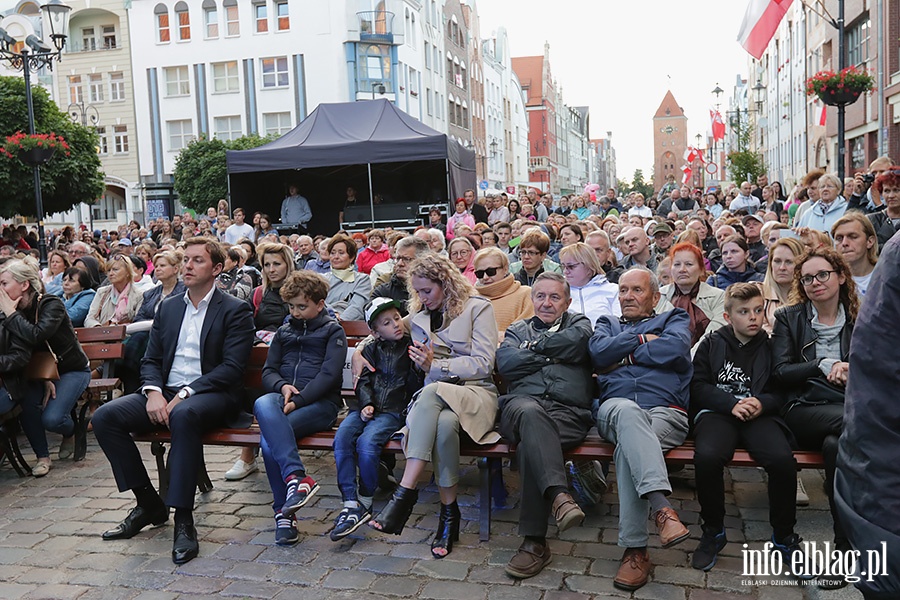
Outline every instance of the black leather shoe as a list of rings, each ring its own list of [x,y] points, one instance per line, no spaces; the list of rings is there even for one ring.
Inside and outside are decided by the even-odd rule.
[[[165,523],[168,519],[169,511],[166,506],[162,506],[156,509],[147,509],[139,505],[134,508],[122,522],[112,529],[105,531],[102,535],[103,540],[129,539],[136,535],[145,527],[149,525],[159,526]]]
[[[199,555],[199,546],[196,529],[191,525],[179,524],[175,526],[174,541],[172,553],[172,559],[175,564],[180,565],[188,562]]]

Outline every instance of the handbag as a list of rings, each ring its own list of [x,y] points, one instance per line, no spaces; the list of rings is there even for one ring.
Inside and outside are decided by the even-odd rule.
[[[59,380],[60,376],[57,368],[58,360],[49,343],[45,342],[47,350],[37,350],[33,352],[30,360],[24,370],[25,377],[30,380]],[[37,303],[35,319],[37,322],[38,309],[42,297],[40,294],[37,299]]]
[[[807,386],[801,401],[807,404],[817,404],[844,403],[845,390],[832,384],[825,379],[816,377],[807,379]]]

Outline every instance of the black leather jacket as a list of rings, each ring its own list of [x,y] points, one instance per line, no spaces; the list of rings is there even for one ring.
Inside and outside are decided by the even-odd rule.
[[[402,414],[405,410],[415,392],[423,386],[424,374],[415,367],[409,357],[408,351],[411,341],[409,334],[397,341],[376,340],[368,343],[362,351],[363,357],[376,369],[374,373],[364,368],[356,388],[360,409],[370,405],[374,406],[376,413],[391,413]]]
[[[773,369],[772,373],[773,383],[783,389],[787,394],[786,412],[796,403],[803,402],[811,386],[810,381],[828,382],[819,367],[819,360],[816,356],[815,343],[818,337],[811,324],[813,318],[812,305],[807,303],[782,307],[775,312],[775,324],[772,337]],[[853,324],[848,315],[841,334],[840,351],[842,361],[848,361]]]
[[[89,362],[78,341],[63,301],[58,297],[46,294],[40,297],[40,304],[37,320],[35,316],[38,302],[34,301],[28,306],[21,308],[6,319],[4,326],[30,346],[33,351],[45,350],[47,341],[58,360],[59,374],[87,369]]]
[[[8,319],[0,311],[0,378],[2,378],[2,386],[13,400],[18,401],[22,400],[27,390],[26,383],[23,372],[31,357],[31,347],[25,343],[23,339],[12,333],[6,325]]]

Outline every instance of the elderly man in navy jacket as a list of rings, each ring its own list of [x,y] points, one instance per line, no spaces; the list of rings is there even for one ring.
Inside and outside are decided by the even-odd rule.
[[[111,465],[119,491],[132,490],[138,503],[121,524],[103,533],[103,540],[129,539],[148,525],[160,525],[168,520],[168,507],[175,508],[175,526],[172,559],[177,564],[182,564],[197,556],[199,549],[192,514],[198,475],[202,461],[202,434],[210,429],[225,425],[239,410],[242,376],[252,347],[254,328],[250,304],[217,290],[214,279],[223,269],[226,255],[221,244],[206,238],[194,238],[186,242],[183,277],[187,292],[163,300],[154,318],[147,349],[141,366],[142,390],[110,402],[98,409],[92,420],[94,432]],[[171,430],[170,484],[164,504],[151,482],[131,433],[149,431],[164,426]]]
[[[595,406],[598,430],[602,437],[616,444],[614,455],[620,503],[618,544],[626,549],[614,582],[615,587],[633,591],[647,583],[651,566],[647,549],[648,536],[647,523],[648,510],[652,510],[662,546],[669,547],[687,539],[689,533],[665,497],[671,492],[663,453],[683,442],[688,431],[688,413],[689,387],[693,370],[690,354],[689,316],[680,308],[657,315],[653,310],[660,297],[658,282],[652,272],[642,267],[632,267],[619,278],[619,299],[623,317],[602,316],[598,319],[589,347],[593,364],[598,373],[599,400]]]

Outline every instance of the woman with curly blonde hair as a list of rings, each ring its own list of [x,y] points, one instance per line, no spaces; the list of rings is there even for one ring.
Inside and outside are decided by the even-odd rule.
[[[409,314],[405,319],[413,341],[409,349],[409,355],[416,367],[425,373],[424,388],[416,395],[407,418],[408,434],[405,439],[406,465],[402,479],[391,501],[371,523],[374,529],[387,533],[400,534],[418,498],[417,483],[428,462],[433,462],[441,503],[437,533],[432,543],[432,553],[435,558],[446,557],[459,537],[460,513],[457,501],[460,432],[464,432],[478,444],[495,443],[500,437],[493,429],[497,411],[497,390],[491,378],[498,341],[498,331],[491,302],[476,293],[475,289],[449,259],[433,254],[418,257],[408,268]]]

